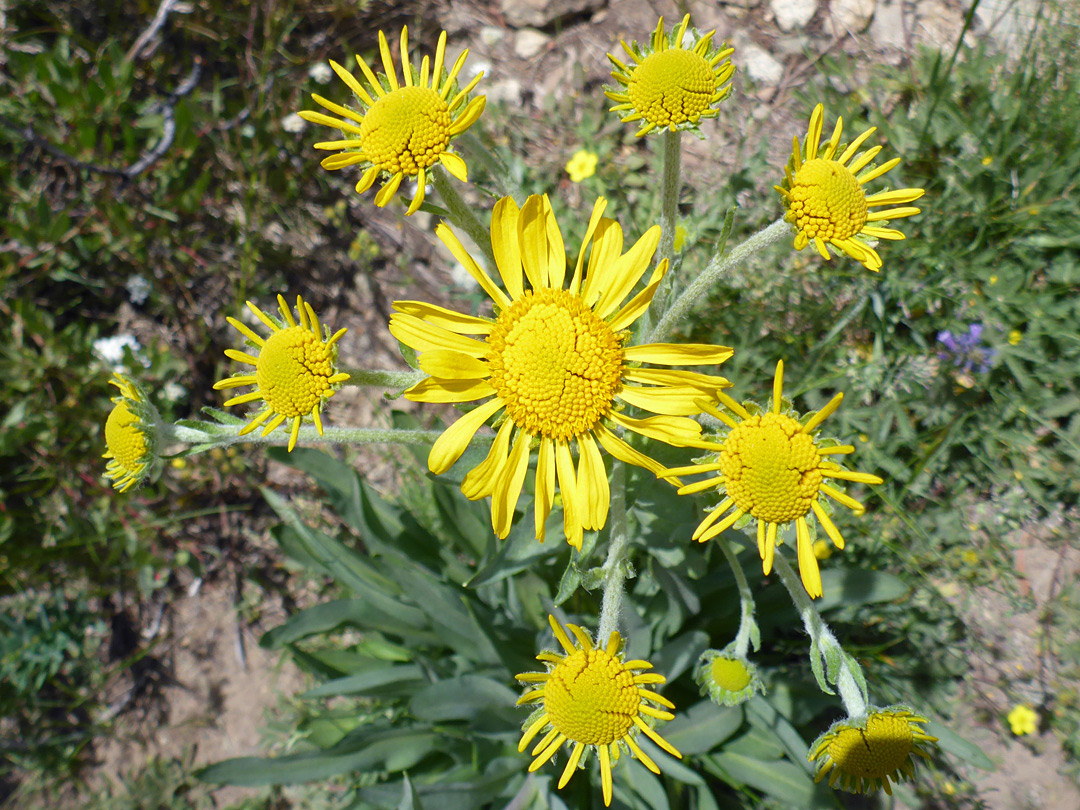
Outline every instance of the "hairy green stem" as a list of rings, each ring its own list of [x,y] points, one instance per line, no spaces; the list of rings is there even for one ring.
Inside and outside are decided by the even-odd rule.
[[[755,601],[741,565],[731,546],[721,534],[715,538],[731,569],[736,582],[740,598],[741,615],[739,628],[735,641],[735,649],[736,655],[743,657],[747,654],[754,628],[756,625],[754,616],[755,612]]]
[[[470,158],[474,158],[486,168],[497,188],[498,193],[504,197],[510,197],[520,206],[526,197],[518,184],[510,175],[506,168],[494,155],[491,149],[486,146],[475,136],[470,131],[459,136],[459,140],[464,146]]]
[[[610,537],[607,556],[603,566],[604,571],[602,604],[597,637],[597,645],[605,645],[618,626],[627,571],[627,554],[629,547],[629,538],[625,488],[625,465],[616,459],[613,464],[610,507]]]
[[[467,234],[483,253],[489,270],[493,270],[495,266],[489,231],[478,218],[456,189],[442,166],[435,166],[430,173],[436,190],[449,213],[451,222]]]
[[[165,443],[183,443],[193,445],[227,446],[237,444],[287,445],[289,440],[289,430],[279,429],[264,437],[259,429],[243,436],[238,435],[243,425],[224,425],[212,422],[196,422],[188,421],[185,425],[167,424],[162,438]],[[355,428],[340,426],[326,426],[321,436],[312,425],[305,425],[300,428],[298,443],[349,444],[375,444],[430,445],[442,435],[442,430],[411,430],[399,429]],[[494,436],[477,435],[473,440],[481,444],[490,443]]]
[[[661,227],[661,236],[659,244],[660,259],[666,258],[671,262],[674,258],[674,245],[680,187],[681,153],[681,131],[665,130],[664,135],[664,151],[662,177],[662,203],[660,223]],[[661,294],[664,289],[663,284],[660,290]]]
[[[719,279],[732,268],[740,264],[754,254],[790,233],[790,225],[781,218],[750,237],[725,255],[715,255],[708,265],[682,293],[665,313],[646,339],[648,343],[661,341],[668,337],[676,325],[683,320],[692,308]]]
[[[409,387],[426,378],[427,374],[421,371],[412,370],[406,371],[367,369],[341,366],[338,371],[350,374],[350,379],[343,384],[349,386],[365,386],[403,389]]]
[[[818,649],[825,659],[834,654],[838,662],[835,683],[848,717],[861,717],[867,713],[867,698],[864,690],[862,673],[852,669],[858,667],[857,663],[843,652],[842,648],[835,636],[823,620],[803,586],[801,581],[782,553],[777,553],[774,558],[774,567],[791,598],[804,623],[804,628],[811,637],[812,645]]]

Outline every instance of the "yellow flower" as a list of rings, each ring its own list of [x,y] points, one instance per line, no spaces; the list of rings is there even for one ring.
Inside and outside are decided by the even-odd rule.
[[[645,120],[635,135],[640,138],[657,128],[673,130],[696,128],[701,119],[716,117],[719,113],[716,105],[731,93],[730,81],[736,69],[729,60],[734,48],[712,49],[711,42],[715,30],[699,36],[690,48],[684,47],[683,41],[689,22],[689,13],[671,34],[665,32],[663,16],[659,21],[647,47],[621,42],[633,65],[629,66],[608,53],[608,58],[616,67],[611,76],[623,87],[605,89],[605,96],[618,103],[609,111],[628,114],[620,119],[624,122]]]
[[[215,390],[254,385],[257,390],[226,400],[225,407],[261,400],[264,407],[238,434],[245,435],[267,422],[261,435],[266,436],[288,419],[292,419],[288,451],[295,447],[302,421],[310,414],[319,434],[323,434],[321,411],[325,399],[331,398],[350,375],[336,371],[337,348],[335,344],[348,329],[342,328],[329,337],[329,329],[323,330],[311,306],[297,296],[298,323],[294,319],[284,298],[278,294],[277,299],[283,322],[273,320],[251,302],[245,302],[252,313],[270,329],[271,335],[266,340],[235,318],[230,317],[226,320],[259,349],[257,356],[229,348],[224,353],[232,359],[255,367],[255,374],[228,377],[213,384]]]
[[[419,352],[419,368],[431,375],[404,393],[411,400],[425,402],[485,402],[456,421],[433,445],[428,461],[431,472],[442,475],[458,460],[479,428],[498,414],[498,432],[487,458],[464,477],[462,491],[472,500],[492,496],[492,526],[498,537],[506,538],[529,465],[532,447],[539,449],[535,477],[535,534],[542,541],[557,485],[562,493],[565,533],[570,544],[580,548],[584,529],[600,529],[606,521],[610,492],[600,446],[616,458],[663,476],[667,469],[620,438],[612,428],[622,428],[678,446],[687,446],[700,437],[700,425],[688,416],[699,414],[698,399],[713,400],[716,389],[729,384],[724,378],[692,372],[639,367],[642,362],[666,365],[720,364],[733,354],[729,348],[704,345],[654,344],[627,346],[628,329],[647,309],[669,265],[661,260],[643,289],[623,304],[648,268],[659,241],[660,227],[653,226],[624,255],[622,230],[615,221],[602,217],[607,200],[597,200],[568,286],[564,241],[547,197],[530,196],[521,210],[509,196],[495,204],[491,226],[492,247],[505,292],[473,259],[445,222],[436,227],[437,235],[495,303],[493,318],[473,317],[417,301],[396,301],[389,329],[398,340]],[[619,402],[658,414],[640,419],[625,415]],[[572,450],[576,444],[578,460],[575,468]]]
[[[824,107],[819,103],[813,111],[804,148],[794,139],[792,156],[785,168],[784,186],[773,186],[781,195],[787,211],[785,219],[795,227],[794,247],[800,251],[812,242],[824,260],[830,259],[827,242],[873,271],[879,271],[883,264],[876,251],[867,243],[867,239],[902,240],[905,235],[898,230],[871,224],[921,213],[919,208],[907,206],[877,211],[868,209],[911,202],[923,196],[924,189],[908,188],[880,192],[868,197],[862,185],[883,175],[900,163],[899,157],[878,166],[867,168],[883,147],[877,146],[856,155],[860,147],[876,128],[866,130],[841,152],[842,119],[838,119],[832,136],[820,151]]]
[[[927,722],[926,718],[915,715],[904,706],[892,706],[881,709],[873,709],[865,716],[836,722],[811,745],[808,760],[817,763],[816,781],[820,782],[829,773],[829,787],[839,787],[852,793],[868,793],[881,787],[891,796],[892,792],[890,780],[898,782],[914,779],[914,755],[929,759],[928,746],[938,739],[927,734],[921,725]]]
[[[693,538],[702,543],[724,532],[746,514],[757,520],[757,540],[765,574],[771,571],[779,526],[795,522],[797,537],[797,553],[802,580],[808,594],[814,598],[822,595],[820,572],[806,517],[812,510],[836,547],[843,550],[844,540],[819,499],[823,493],[861,515],[865,510],[861,503],[824,482],[829,478],[871,484],[883,483],[878,476],[844,470],[827,456],[854,453],[851,445],[833,446],[819,444],[814,435],[819,425],[840,406],[843,396],[840,392],[825,407],[804,422],[785,411],[782,394],[783,362],[777,362],[771,411],[762,413],[750,410],[719,390],[716,396],[739,420],[703,401],[701,407],[730,428],[722,444],[703,442],[699,446],[718,452],[714,460],[668,471],[668,476],[720,471],[721,475],[681,487],[678,494],[688,494],[718,488],[727,496],[696,529]]]
[[[547,672],[525,673],[515,676],[521,683],[541,685],[520,696],[518,705],[540,702],[540,706],[527,720],[518,749],[521,753],[542,730],[547,732],[530,752],[534,759],[528,770],[534,772],[551,759],[565,743],[573,748],[558,783],[560,790],[571,779],[587,747],[599,756],[604,804],[610,806],[612,795],[612,766],[627,749],[654,773],[660,774],[659,766],[638,746],[635,736],[639,731],[672,756],[682,758],[681,753],[665,740],[646,722],[645,717],[666,720],[675,719],[670,712],[650,706],[648,701],[670,709],[676,708],[669,700],[644,687],[667,682],[663,675],[636,671],[651,669],[653,664],[642,660],[623,661],[620,633],[612,632],[604,647],[597,647],[586,632],[572,624],[566,625],[578,642],[574,644],[554,616],[549,616],[550,625],[566,655],[545,651],[536,657],[547,666]]]
[[[1017,736],[1023,736],[1037,733],[1038,729],[1038,714],[1029,706],[1022,704],[1018,704],[1006,715],[1013,734]]]
[[[709,649],[700,656],[694,670],[694,679],[700,686],[701,694],[709,696],[717,705],[736,706],[751,698],[756,693],[765,691],[764,686],[759,679],[756,666],[744,656],[737,653],[733,642],[722,650]]]
[[[468,177],[464,159],[448,150],[451,140],[464,132],[479,118],[486,104],[485,96],[467,99],[482,77],[482,71],[463,88],[458,89],[457,80],[469,51],[462,52],[448,73],[444,68],[447,33],[441,32],[432,66],[425,55],[417,73],[409,61],[407,28],[402,28],[399,45],[402,82],[398,78],[385,35],[379,31],[379,49],[384,72],[377,77],[359,54],[355,57],[367,83],[367,88],[333,59],[329,65],[354,94],[354,107],[341,106],[313,93],[313,101],[341,118],[335,118],[318,111],[303,111],[298,114],[307,121],[341,130],[344,139],[315,143],[315,149],[338,151],[320,163],[330,171],[358,164],[365,170],[355,189],[359,193],[367,192],[380,174],[390,177],[374,198],[378,207],[388,205],[405,176],[416,177],[417,191],[406,213],[410,215],[417,211],[424,201],[427,172],[438,162],[463,183]]]
[[[1023,340],[1023,335],[1021,331],[1017,330],[1011,330],[1008,336],[1008,342],[1014,346],[1019,344]]]
[[[579,183],[595,174],[598,158],[597,154],[588,150],[582,149],[575,152],[571,158],[566,164],[565,168],[569,175],[572,182]]]
[[[123,493],[145,482],[160,466],[157,437],[160,431],[161,417],[140,386],[117,372],[109,382],[120,390],[120,395],[111,399],[114,406],[107,419],[105,427],[106,452],[102,457],[111,460],[107,463],[105,476],[111,480],[113,487]]]

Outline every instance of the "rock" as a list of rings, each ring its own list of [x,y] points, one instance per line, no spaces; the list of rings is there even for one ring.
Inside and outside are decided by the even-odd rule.
[[[479,31],[479,37],[481,42],[489,49],[493,48],[501,42],[505,38],[506,32],[501,28],[494,26],[482,26]]]
[[[515,34],[514,51],[517,56],[524,59],[532,58],[542,52],[550,42],[552,38],[548,35],[538,30],[525,28]]]
[[[788,32],[805,25],[813,18],[817,8],[817,0],[770,0],[770,5],[779,28],[783,31]]]
[[[877,46],[884,49],[904,50],[907,45],[902,4],[901,0],[882,0],[881,5],[877,8],[870,26],[870,37]]]
[[[515,27],[528,26],[543,27],[568,17],[593,12],[605,6],[607,0],[501,0],[500,4],[502,12],[508,24]]]
[[[488,84],[484,83],[480,89],[487,98],[489,103],[504,102],[511,106],[519,106],[522,101],[522,87],[521,82],[515,79],[506,79]]]
[[[749,44],[735,51],[735,59],[753,80],[766,85],[774,86],[779,83],[783,75],[783,65],[757,44]]]
[[[827,29],[831,29],[831,33],[835,36],[860,33],[867,27],[875,13],[876,5],[876,0],[831,0],[829,8],[829,19]]]
[[[951,7],[941,0],[924,0],[915,6],[915,24],[913,28],[913,36],[915,44],[922,44],[941,49],[949,48],[955,45],[958,36],[963,28],[964,13]],[[966,42],[974,40],[974,35],[969,30]]]

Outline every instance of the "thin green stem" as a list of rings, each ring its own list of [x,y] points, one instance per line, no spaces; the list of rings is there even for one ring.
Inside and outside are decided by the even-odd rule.
[[[742,263],[754,254],[782,238],[786,234],[790,233],[790,225],[781,218],[750,237],[725,255],[716,254],[708,265],[682,293],[665,313],[646,339],[648,343],[661,341],[668,337],[678,323],[682,321],[693,307],[720,278],[732,268]]]
[[[736,582],[740,598],[741,617],[739,629],[735,641],[735,649],[736,655],[743,657],[747,654],[756,625],[754,616],[755,612],[755,601],[741,565],[731,546],[721,533],[715,539],[728,562]]]
[[[525,196],[523,191],[491,149],[486,146],[475,136],[471,132],[467,132],[458,137],[465,148],[469,157],[484,165],[495,184],[500,195],[511,197],[519,206],[523,203]]]
[[[435,166],[430,173],[436,190],[448,211],[451,222],[467,234],[483,253],[489,270],[495,268],[489,230],[478,218],[459,193],[442,166]]]
[[[823,620],[803,586],[801,581],[783,554],[777,553],[774,558],[774,567],[791,598],[804,623],[804,627],[811,638],[812,645],[811,656],[818,654],[825,659],[829,673],[836,671],[835,683],[848,717],[861,717],[867,712],[867,699],[864,679],[855,660],[845,653],[835,636]]]
[[[349,386],[364,386],[403,389],[409,387],[426,378],[428,375],[421,371],[412,370],[408,371],[401,371],[355,368],[341,366],[338,371],[350,374],[350,379],[343,384]]]
[[[663,137],[664,149],[663,156],[661,212],[660,218],[661,234],[659,245],[659,257],[669,261],[668,271],[661,283],[654,298],[658,311],[666,308],[674,281],[674,251],[675,233],[677,226],[681,165],[681,131],[665,130]]]
[[[238,434],[243,425],[224,425],[212,422],[188,421],[184,424],[167,424],[162,438],[164,443],[181,443],[199,446],[228,446],[237,444],[288,445],[289,431],[282,429],[276,430],[266,437],[258,430],[242,436]],[[419,430],[364,428],[337,426],[326,426],[321,436],[313,425],[303,425],[299,431],[298,444],[376,444],[431,445],[442,435],[442,430]],[[479,444],[491,443],[493,436],[478,435],[473,438]]]
[[[602,604],[596,643],[604,645],[618,626],[624,589],[624,581],[628,573],[626,556],[629,548],[629,537],[625,491],[625,465],[616,459],[613,464],[610,507],[610,537],[607,557],[603,566],[604,571]]]

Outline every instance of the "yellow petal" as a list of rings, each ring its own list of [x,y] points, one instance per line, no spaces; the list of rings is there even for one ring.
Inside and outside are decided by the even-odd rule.
[[[419,358],[420,368],[429,375],[447,379],[470,380],[483,379],[489,377],[490,369],[487,364],[481,360],[456,351],[443,349],[434,349],[422,353]]]
[[[579,456],[577,479],[584,507],[582,521],[585,528],[593,530],[600,530],[606,522],[610,501],[610,494],[606,469],[598,447],[592,436],[586,434],[578,438]]]
[[[603,290],[594,310],[601,318],[606,318],[615,311],[644,274],[648,268],[659,242],[661,231],[660,226],[653,226],[622,256],[613,264],[609,266]]]
[[[647,469],[659,478],[663,477],[667,471],[663,465],[640,452],[628,444],[622,439],[598,423],[592,429],[593,434],[607,452],[623,462]]]
[[[434,325],[458,334],[467,335],[484,335],[489,334],[494,324],[488,320],[461,313],[436,305],[420,301],[401,300],[393,302],[393,310],[425,320]]]
[[[392,335],[401,342],[419,352],[435,349],[451,349],[476,358],[484,357],[488,349],[487,344],[452,332],[442,327],[405,313],[396,313],[391,316],[389,328]]]
[[[494,302],[501,308],[509,308],[511,301],[483,269],[474,260],[448,225],[443,221],[436,228],[436,234],[450,250],[453,255],[465,268]]]
[[[656,385],[692,386],[704,394],[709,395],[721,388],[731,386],[730,381],[723,377],[688,371],[667,369],[639,368],[625,368],[622,373],[622,379],[627,382],[635,382]]]
[[[464,495],[471,500],[477,500],[489,496],[493,492],[497,474],[505,463],[508,454],[509,444],[513,429],[513,424],[508,418],[502,424],[484,461],[472,470],[464,477],[461,489]]]
[[[458,460],[479,428],[505,404],[497,397],[461,417],[438,438],[431,448],[428,461],[430,471],[436,474],[443,474]]]
[[[606,287],[609,269],[617,262],[621,254],[623,242],[623,232],[618,223],[611,219],[601,217],[596,228],[581,296],[585,304],[591,307],[595,304]]]
[[[534,515],[535,535],[538,540],[544,542],[546,522],[552,508],[554,500],[556,481],[555,456],[553,442],[549,437],[541,437],[539,448],[535,480],[535,511]]]
[[[564,531],[569,544],[580,550],[583,542],[583,512],[581,498],[577,483],[575,470],[570,452],[568,442],[556,441],[555,454],[559,487],[563,497]]]
[[[624,386],[616,396],[622,400],[636,407],[658,414],[676,416],[690,416],[700,414],[702,409],[696,404],[701,398],[701,393],[697,388],[681,387],[642,388],[629,386]]]
[[[496,475],[495,486],[492,495],[492,526],[495,533],[499,538],[505,538],[509,533],[514,515],[528,467],[530,438],[526,433],[520,432],[506,462]]]
[[[531,194],[520,211],[518,232],[520,251],[525,273],[533,289],[541,289],[548,286],[547,270],[548,266],[548,236],[543,197]]]
[[[376,195],[374,202],[377,207],[384,207],[390,202],[397,191],[403,179],[404,176],[400,171],[391,176],[391,178],[387,181]]]
[[[519,223],[519,208],[513,199],[507,196],[496,202],[492,214],[490,232],[493,252],[500,275],[511,299],[516,300],[523,295],[523,277],[518,229]]]
[[[733,355],[733,350],[727,347],[704,344],[645,344],[627,347],[624,351],[624,359],[628,362],[647,362],[666,365],[695,365],[723,363]]]
[[[607,202],[604,197],[598,197],[594,205],[589,224],[581,245],[569,290],[572,294],[579,294],[583,277],[583,269],[585,253],[592,240],[602,218],[602,214],[606,208]]]
[[[694,420],[678,416],[655,416],[642,419],[634,419],[618,413],[611,413],[611,419],[622,426],[647,437],[659,440],[675,446],[688,446],[700,437],[701,426]]]
[[[494,394],[495,390],[487,380],[463,379],[441,379],[429,377],[417,383],[405,391],[405,398],[411,401],[435,403],[450,403],[469,402],[485,398]]]
[[[467,182],[467,166],[465,162],[459,155],[449,152],[444,152],[439,155],[440,161],[450,174],[462,182]]]

